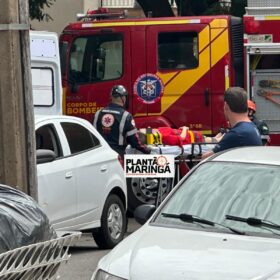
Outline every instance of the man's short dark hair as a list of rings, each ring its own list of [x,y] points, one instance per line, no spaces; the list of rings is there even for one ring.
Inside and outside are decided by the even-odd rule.
[[[243,88],[239,87],[230,87],[225,91],[224,100],[228,105],[231,111],[237,113],[247,113],[248,108],[247,105],[247,94],[245,90]]]

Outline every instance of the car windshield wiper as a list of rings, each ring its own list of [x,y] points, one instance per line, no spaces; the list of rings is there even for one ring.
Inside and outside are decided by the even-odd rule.
[[[184,213],[180,214],[162,213],[161,215],[164,217],[170,218],[179,219],[184,222],[191,223],[197,222],[197,223],[209,225],[214,227],[217,225],[228,229],[234,233],[238,234],[243,235],[246,233],[241,231],[240,231],[222,224],[211,221],[200,217],[195,215],[192,215]]]
[[[264,220],[257,218],[251,217],[247,218],[237,217],[239,216],[225,215],[226,219],[246,223],[251,226],[258,227],[263,227],[278,230],[280,230],[280,225],[274,223],[266,220]]]

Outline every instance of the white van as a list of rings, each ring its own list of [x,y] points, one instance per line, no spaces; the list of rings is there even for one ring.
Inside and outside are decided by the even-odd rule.
[[[31,64],[34,110],[35,115],[42,114],[47,115],[62,114],[62,85],[61,80],[60,59],[59,52],[58,37],[56,33],[44,31],[30,31]]]

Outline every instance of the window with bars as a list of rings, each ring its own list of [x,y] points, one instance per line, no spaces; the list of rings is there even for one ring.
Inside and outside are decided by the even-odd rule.
[[[134,8],[136,0],[102,0],[102,7],[109,8]]]
[[[103,0],[101,1],[102,7],[109,8],[134,8],[137,4],[135,0]],[[176,5],[175,0],[169,0],[170,3],[172,7],[176,7]]]

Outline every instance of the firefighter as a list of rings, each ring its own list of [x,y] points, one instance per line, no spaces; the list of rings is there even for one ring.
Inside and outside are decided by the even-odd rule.
[[[134,120],[132,116],[129,112],[124,109],[126,106],[128,93],[125,87],[121,85],[114,85],[111,91],[111,103],[106,107],[96,112],[94,119],[93,125],[109,144],[113,150],[115,150],[121,157],[123,159],[127,145],[130,144],[132,148],[134,148],[140,151],[145,154],[149,154],[150,150],[144,145],[140,142]]]
[[[270,140],[269,133],[269,128],[267,124],[263,121],[258,120],[256,116],[255,117],[256,109],[256,105],[254,101],[250,100],[248,100],[248,116],[251,121],[256,125],[260,133],[262,140],[263,145],[267,145],[268,144]]]

